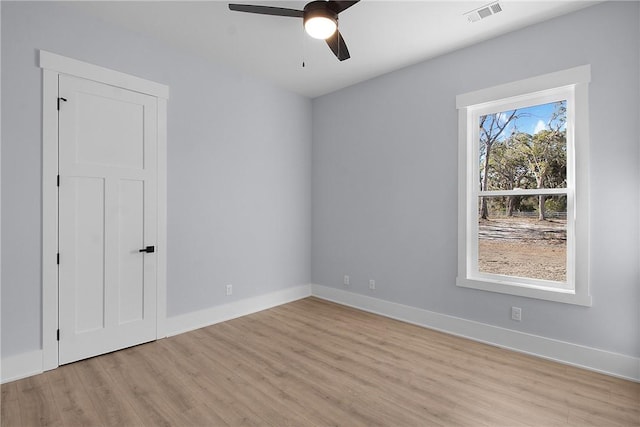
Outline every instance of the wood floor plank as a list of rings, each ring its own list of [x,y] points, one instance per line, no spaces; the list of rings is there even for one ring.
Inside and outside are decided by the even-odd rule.
[[[1,389],[2,401],[0,405],[0,425],[5,426],[18,426],[23,425],[21,418],[21,415],[19,403],[19,394],[17,386],[17,382],[10,382],[12,383],[2,384]]]
[[[432,406],[439,400],[445,409],[453,407],[462,396],[449,392],[445,398],[435,394],[440,390],[444,389],[440,381],[451,382],[451,375],[440,376],[441,367],[430,367],[429,362],[422,357],[410,358],[405,354],[400,354],[405,350],[401,347],[383,349],[371,347],[364,352],[360,351],[340,353],[341,350],[330,350],[343,348],[348,345],[348,339],[342,340],[327,332],[327,336],[322,339],[330,344],[316,348],[321,352],[327,352],[328,360],[338,360],[347,367],[334,366],[334,369],[344,370],[348,372],[359,372],[359,378],[367,378],[367,372],[369,379],[379,373],[380,377],[376,379],[377,383],[368,383],[368,387],[375,387],[379,383],[384,383],[387,388],[397,386],[401,388],[404,382],[410,382],[407,392],[407,397],[416,396],[426,398]],[[361,365],[368,366],[375,363],[376,369],[369,372],[361,369]],[[307,343],[307,348],[314,348],[314,343]],[[371,358],[371,354],[375,354],[375,358]],[[401,404],[399,401],[394,404]]]
[[[217,411],[208,405],[208,401],[199,393],[190,386],[183,372],[181,372],[166,353],[162,352],[161,342],[156,342],[157,351],[149,352],[140,348],[138,352],[139,356],[133,355],[146,360],[154,373],[163,378],[162,387],[157,390],[161,394],[169,396],[172,400],[172,405],[178,405],[177,409],[182,412],[189,425],[210,425],[223,426],[227,424]],[[205,369],[202,374],[205,375],[210,369]]]
[[[308,391],[315,396],[331,403],[334,410],[350,416],[354,423],[361,422],[367,425],[378,425],[383,422],[384,414],[379,414],[377,408],[368,408],[366,399],[362,398],[351,378],[344,376],[340,385],[329,379],[331,372],[322,372],[318,369],[314,369],[314,364],[307,354],[298,351],[296,359],[284,359],[285,349],[281,349],[275,336],[270,343],[268,339],[259,340],[254,336],[253,338],[257,344],[254,348],[247,341],[237,340],[233,338],[243,333],[236,323],[226,325],[217,338],[229,346],[237,346],[237,351],[258,361],[261,366],[267,366],[276,372],[276,377],[280,379],[283,388],[303,386],[303,389]],[[267,347],[271,344],[275,344],[277,349]],[[349,390],[348,394],[343,390]],[[389,412],[393,412],[390,408]]]
[[[265,378],[269,378],[275,388],[283,392],[286,397],[306,406],[311,410],[315,410],[318,417],[329,424],[333,424],[338,420],[349,417],[353,426],[377,425],[375,421],[367,417],[363,418],[361,413],[349,410],[343,407],[349,403],[337,399],[335,394],[323,387],[321,379],[316,378],[299,369],[299,367],[290,360],[270,357],[262,355],[268,351],[262,347],[255,349],[244,346],[237,340],[229,338],[229,331],[218,329],[213,339],[204,344],[215,341],[233,350],[238,364],[235,369],[244,369],[248,366],[253,365],[259,370],[259,375]],[[331,403],[332,410],[323,414],[321,410],[317,410],[317,402],[323,402],[323,406]]]
[[[29,426],[62,426],[64,425],[58,408],[55,403],[54,396],[49,384],[47,374],[29,377],[16,383],[19,392],[18,401],[20,409],[22,424]]]
[[[640,426],[640,384],[471,341],[314,298],[308,298],[184,334],[68,365],[38,376],[2,385],[2,425],[25,427],[45,425],[136,426],[425,426]]]
[[[99,361],[99,357],[81,361],[67,366],[75,370],[83,385],[88,396],[96,410],[96,414],[102,424],[106,426],[111,426],[144,425],[143,420],[138,417],[130,402],[123,398],[119,391],[117,386],[102,368]],[[100,356],[105,357],[110,355]]]
[[[369,389],[376,389],[383,386],[391,392],[384,396],[388,406],[403,408],[406,412],[413,412],[412,408],[421,407],[421,402],[427,402],[418,413],[419,418],[433,424],[478,424],[477,419],[467,415],[466,411],[452,411],[459,401],[468,399],[449,387],[449,392],[444,395],[439,392],[447,388],[444,383],[451,383],[450,376],[439,377],[438,370],[424,370],[415,368],[424,365],[424,360],[420,358],[407,360],[400,354],[404,349],[400,347],[391,351],[392,356],[386,362],[380,352],[373,352],[378,356],[375,361],[370,361],[368,354],[356,354],[353,358],[348,354],[328,354],[323,359],[327,361],[338,360],[340,365],[329,366],[325,369],[341,371],[341,375],[348,377],[353,375],[367,382],[365,386]],[[328,337],[324,337],[325,345],[316,349],[322,352],[341,347],[346,343],[332,342],[327,347],[326,342],[332,339]],[[515,420],[508,420],[509,425],[523,424]],[[307,351],[315,345],[312,343],[306,342]],[[284,324],[279,328],[287,328]],[[375,363],[375,369],[370,368]],[[506,420],[500,420],[504,424]],[[363,365],[368,367],[363,369]],[[472,398],[477,401],[477,397]]]
[[[55,404],[59,409],[64,425],[69,426],[104,426],[98,415],[75,369],[71,366],[67,365],[51,371],[47,372],[52,389],[55,390],[54,396]]]
[[[265,329],[266,340],[273,341],[277,346],[290,352],[304,353],[303,366],[311,376],[325,382],[332,382],[332,378],[325,373],[331,373],[340,377],[340,381],[344,387],[349,387],[355,395],[361,395],[363,400],[375,408],[389,406],[397,409],[383,414],[372,414],[384,423],[386,417],[391,417],[398,422],[414,423],[420,420],[425,420],[429,413],[411,413],[411,405],[404,405],[408,402],[417,403],[426,394],[430,394],[430,402],[433,407],[437,403],[444,406],[442,413],[449,413],[456,403],[452,400],[442,396],[437,391],[421,390],[415,387],[409,387],[411,393],[399,399],[394,392],[398,390],[396,386],[398,382],[405,383],[397,379],[403,376],[399,375],[396,368],[393,376],[380,365],[373,369],[357,357],[353,358],[348,354],[338,353],[327,350],[326,346],[318,346],[307,338],[299,336],[296,341],[297,347],[288,346],[288,343],[294,342],[287,333],[288,324],[272,325],[272,322],[254,322],[259,324],[247,327],[261,328]],[[372,389],[377,389],[385,387],[390,393],[373,395],[368,392]],[[436,414],[431,421],[436,424],[443,421]],[[376,400],[384,400],[387,405],[381,405]],[[283,333],[283,339],[278,339],[278,333]],[[333,349],[340,346],[328,346]]]
[[[207,359],[209,364],[215,363],[226,371],[228,375],[236,374],[245,384],[250,384],[250,398],[270,408],[278,414],[278,418],[273,418],[268,422],[286,426],[311,425],[313,420],[322,419],[327,425],[332,424],[319,412],[313,412],[308,406],[300,402],[297,396],[284,389],[276,387],[274,381],[257,369],[255,364],[242,364],[236,359],[229,359],[224,351],[220,352],[218,346],[213,348],[207,347],[207,351],[201,354]],[[280,391],[276,394],[272,393],[275,389]]]
[[[117,386],[118,394],[131,404],[138,417],[148,425],[159,426],[188,425],[184,413],[191,408],[186,402],[185,394],[178,391],[168,384],[161,372],[157,372],[148,365],[147,360],[139,355],[133,348],[111,354],[107,357],[97,359],[102,368]]]
[[[218,365],[211,365],[203,355],[201,351],[191,353],[189,357],[174,357],[173,362],[181,372],[189,377],[191,386],[209,402],[211,406],[219,410],[219,416],[230,426],[258,426],[267,424],[260,415],[256,414],[251,404],[247,404],[243,394],[247,386],[235,375],[223,369]],[[179,348],[183,346],[178,340],[166,340],[162,344],[168,352],[177,356],[180,352]],[[191,342],[187,345],[199,344]],[[226,357],[230,356],[227,352]]]

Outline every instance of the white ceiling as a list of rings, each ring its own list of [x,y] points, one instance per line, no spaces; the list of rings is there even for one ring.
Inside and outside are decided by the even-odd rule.
[[[351,59],[339,63],[324,41],[313,39],[303,33],[302,19],[233,12],[228,10],[228,1],[87,1],[66,3],[70,6],[98,16],[105,21],[158,38],[175,47],[258,76],[290,90],[309,97],[316,97],[371,78],[508,32],[598,3],[593,1],[537,1],[501,0],[502,12],[471,24],[462,14],[489,3],[485,1],[430,1],[363,0],[340,14],[340,30],[350,50]],[[306,2],[297,0],[275,1],[232,0],[233,3],[255,4],[302,9]]]

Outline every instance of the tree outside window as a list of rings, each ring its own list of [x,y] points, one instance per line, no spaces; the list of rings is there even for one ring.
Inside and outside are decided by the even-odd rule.
[[[492,191],[525,189],[566,188],[567,176],[566,99],[555,102],[486,114],[479,117],[479,172],[480,192],[485,195],[479,197],[478,268],[481,272],[562,282],[566,282],[566,195],[521,195],[491,196]]]

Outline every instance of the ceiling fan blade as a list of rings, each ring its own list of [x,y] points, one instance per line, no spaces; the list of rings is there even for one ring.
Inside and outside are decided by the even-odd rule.
[[[337,13],[339,13],[343,11],[357,3],[358,3],[359,0],[352,1],[330,0],[329,0],[328,4],[329,3],[332,10],[333,10]]]
[[[334,34],[326,40],[328,45],[335,55],[340,61],[343,61],[350,58],[350,55],[346,44],[342,36],[337,29]]]
[[[258,14],[279,16],[292,17],[298,17],[302,18],[304,14],[304,11],[299,10],[284,8],[265,6],[254,5],[238,4],[229,4],[229,9],[233,11],[245,12]]]

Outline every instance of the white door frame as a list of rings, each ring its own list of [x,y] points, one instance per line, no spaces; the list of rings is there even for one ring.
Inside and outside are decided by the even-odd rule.
[[[58,116],[57,109],[58,87],[58,75],[65,74],[86,79],[150,95],[157,98],[157,175],[157,193],[158,221],[156,253],[157,253],[157,320],[156,339],[166,337],[166,197],[167,135],[167,100],[169,96],[169,87],[161,84],[45,51],[39,50],[39,65],[43,70],[43,124],[42,225],[42,339],[43,371],[53,369],[59,366],[57,333],[58,325],[58,270],[57,262],[58,244],[58,190],[57,186],[58,164]]]

